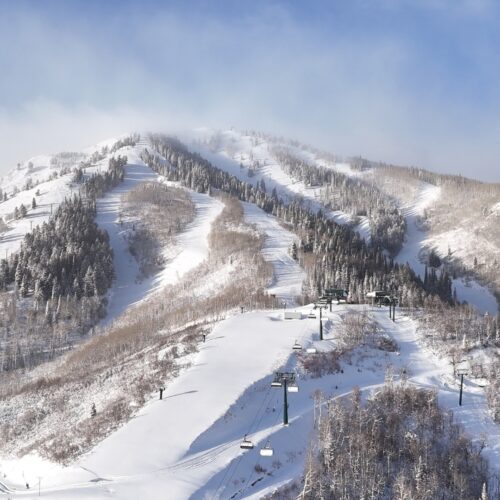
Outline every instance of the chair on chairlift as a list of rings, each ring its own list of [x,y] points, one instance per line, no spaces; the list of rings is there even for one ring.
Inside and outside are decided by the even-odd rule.
[[[247,440],[247,435],[245,434],[244,438],[240,445],[240,448],[243,449],[253,449],[254,447],[254,445],[252,441],[248,439]]]
[[[269,440],[268,440],[266,444],[263,448],[260,449],[260,455],[264,457],[269,457],[273,456],[274,452]]]

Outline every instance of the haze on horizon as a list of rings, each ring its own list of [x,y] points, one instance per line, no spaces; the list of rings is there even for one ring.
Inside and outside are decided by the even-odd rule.
[[[493,0],[440,0],[264,1],[245,2],[163,1],[0,1],[0,64],[4,71],[0,84],[0,175],[32,155],[80,148],[111,136],[134,130],[172,130],[199,127],[257,129],[298,139],[341,155],[360,155],[372,159],[467,176],[500,183],[500,104],[499,27],[500,5]]]

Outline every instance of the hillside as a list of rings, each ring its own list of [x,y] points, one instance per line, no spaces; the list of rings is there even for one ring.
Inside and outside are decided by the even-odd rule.
[[[403,471],[421,470],[448,453],[450,458],[432,478],[432,491],[446,491],[450,499],[465,491],[463,498],[478,498],[485,487],[493,499],[500,495],[500,341],[496,302],[484,274],[490,249],[478,251],[478,264],[462,279],[468,256],[451,249],[455,262],[425,267],[426,251],[432,245],[443,260],[437,237],[451,224],[464,233],[494,231],[494,208],[483,216],[483,226],[470,226],[456,202],[462,187],[394,167],[384,167],[357,158],[342,159],[296,142],[259,133],[202,129],[172,136],[135,134],[110,140],[83,152],[33,158],[5,177],[0,188],[8,197],[0,206],[7,227],[1,236],[0,251],[6,250],[1,307],[0,344],[2,359],[0,394],[0,496],[15,497],[88,498],[193,498],[314,498],[311,478],[326,474],[321,461],[333,444],[321,442],[331,420],[340,423],[343,405],[361,420],[363,405],[375,405],[382,418],[394,406],[383,397],[415,401],[410,412],[414,419],[402,423],[404,459],[392,456],[391,439],[373,431],[389,454],[380,463],[372,456],[366,482],[357,479],[357,469],[345,466],[359,491],[422,487]],[[113,277],[101,284],[99,266],[73,248],[50,249],[43,238],[52,222],[57,241],[57,228],[80,228],[80,235],[67,234],[64,241],[95,245],[85,237],[102,230],[101,247],[112,252]],[[288,393],[288,425],[282,425],[284,388],[271,386],[277,372],[292,373],[299,390]],[[392,322],[387,308],[375,306],[365,293],[375,289],[389,289],[399,300]],[[347,288],[352,303],[335,303],[320,312],[314,302],[330,287]],[[431,412],[431,424],[422,431],[436,445],[425,458],[415,442],[426,411]],[[496,186],[477,185],[478,196],[495,208]],[[376,471],[389,465],[399,472],[400,484],[376,482],[385,475]],[[459,368],[467,369],[461,406],[459,402]],[[255,446],[247,451],[239,447],[245,435]],[[447,225],[444,206],[453,208]],[[471,202],[471,218],[480,207]],[[460,461],[459,474],[450,464]],[[21,218],[20,204],[29,207]],[[464,299],[477,308],[459,305]],[[285,319],[292,310],[296,319]]]

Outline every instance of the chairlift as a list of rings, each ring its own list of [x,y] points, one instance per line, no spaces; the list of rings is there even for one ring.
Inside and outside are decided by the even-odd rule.
[[[260,449],[260,455],[264,457],[269,457],[273,456],[274,453],[273,449],[270,444],[270,443],[269,439],[266,444],[263,448]]]
[[[282,387],[282,385],[283,385],[281,381],[277,380],[276,380],[271,383],[271,387]]]
[[[308,316],[309,319],[316,319],[317,316],[316,315],[314,312],[310,312]]]
[[[248,439],[247,440],[247,435],[245,435],[243,440],[240,445],[240,448],[243,449],[253,449],[254,447],[254,445],[252,441]]]
[[[302,348],[301,344],[299,344],[296,340],[292,347],[293,350],[301,350]]]
[[[298,384],[292,383],[287,386],[287,388],[288,392],[292,393],[296,393],[299,392]]]
[[[314,348],[307,348],[306,352],[309,354],[313,354],[317,353],[317,349],[313,347]]]

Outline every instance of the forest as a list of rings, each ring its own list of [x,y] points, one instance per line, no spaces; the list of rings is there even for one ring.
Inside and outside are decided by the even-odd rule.
[[[98,227],[95,221],[97,198],[116,185],[123,179],[127,157],[110,157],[108,171],[86,177],[81,167],[74,170],[73,182],[81,184],[80,195],[65,199],[57,208],[51,218],[25,235],[18,252],[5,259],[0,260],[0,282],[3,317],[0,327],[0,370],[4,371],[19,368],[31,368],[63,352],[105,316],[107,301],[105,295],[114,280],[113,254],[107,233]]]
[[[481,455],[483,445],[471,443],[464,433],[464,429],[453,421],[453,415],[439,408],[436,392],[416,388],[405,382],[397,384],[390,380],[364,403],[360,389],[355,387],[349,398],[328,400],[318,422],[319,429],[317,437],[311,447],[305,469],[302,484],[289,487],[268,497],[273,499],[298,498],[302,500],[314,500],[320,498],[327,500],[381,499],[388,498],[396,500],[429,500],[433,499],[462,500],[497,498],[500,492],[498,480],[489,476],[487,461]]]

